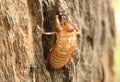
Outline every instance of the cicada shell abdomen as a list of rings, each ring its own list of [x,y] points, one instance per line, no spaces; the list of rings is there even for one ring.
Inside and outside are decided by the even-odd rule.
[[[75,32],[69,32],[71,33],[67,32],[61,32],[57,34],[57,40],[55,45],[51,51],[50,54],[50,59],[49,57],[50,64],[53,68],[58,69],[62,67],[66,64],[67,64],[70,59],[72,55],[75,50],[76,46],[76,36]]]

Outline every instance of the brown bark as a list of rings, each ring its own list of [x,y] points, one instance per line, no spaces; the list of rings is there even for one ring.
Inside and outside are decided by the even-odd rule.
[[[114,22],[113,11],[111,3],[111,0],[1,0],[0,3],[0,82],[114,82],[113,59],[113,55],[114,51],[113,51],[115,36],[115,27]],[[77,45],[75,53],[74,51],[74,55],[71,59],[69,63],[62,68],[58,70],[55,70],[51,68],[46,68],[44,62],[48,54],[51,47],[54,43],[56,38],[54,37],[56,36],[50,36],[42,35],[35,26],[40,25],[38,26],[43,27],[45,31],[55,31],[54,18],[54,16],[64,11],[68,13],[69,13],[71,18],[73,22],[77,24],[80,29],[82,33],[78,36],[77,37]]]

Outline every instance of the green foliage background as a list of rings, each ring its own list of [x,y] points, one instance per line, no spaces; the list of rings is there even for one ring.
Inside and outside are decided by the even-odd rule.
[[[120,0],[112,0],[113,1],[113,7],[114,7],[115,15],[118,14],[117,16],[115,16],[115,19],[119,19],[119,20],[116,20],[116,45],[115,45],[115,54],[114,54],[114,60],[115,60],[115,82],[120,82],[120,26],[119,26],[120,25],[120,20],[119,17],[120,17]],[[119,24],[119,25],[118,25]]]
[[[116,40],[115,53],[115,82],[120,82],[120,30],[116,30],[117,34],[116,32]]]

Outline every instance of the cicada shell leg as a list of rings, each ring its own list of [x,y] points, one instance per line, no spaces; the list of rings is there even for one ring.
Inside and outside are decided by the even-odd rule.
[[[45,61],[46,68],[49,64],[50,57],[53,49],[53,48],[54,47],[51,48],[46,60]]]
[[[66,16],[65,24],[71,23],[72,22],[70,16],[68,14],[64,14],[65,18]]]
[[[73,23],[74,26],[76,31],[76,34],[80,34],[81,32],[77,25]]]
[[[58,17],[58,16],[57,14],[55,20],[55,24],[57,28],[57,29],[61,31],[63,29],[62,26]]]

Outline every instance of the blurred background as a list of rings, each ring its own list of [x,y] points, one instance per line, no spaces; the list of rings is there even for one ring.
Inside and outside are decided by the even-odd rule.
[[[115,15],[116,29],[116,40],[115,53],[114,59],[115,61],[115,69],[114,67],[115,71],[115,74],[116,72],[115,77],[115,82],[120,82],[120,0],[113,0],[113,6],[115,14],[113,15]]]

